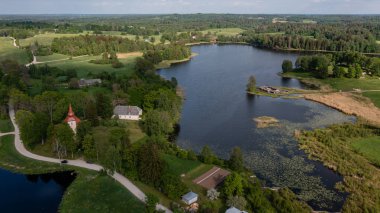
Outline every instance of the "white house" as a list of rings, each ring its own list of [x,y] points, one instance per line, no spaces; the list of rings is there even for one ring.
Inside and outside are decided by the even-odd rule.
[[[143,112],[142,109],[136,106],[116,106],[114,109],[114,116],[112,116],[122,120],[140,120]]]
[[[186,203],[188,205],[190,205],[196,202],[197,202],[198,198],[198,195],[197,194],[193,192],[190,192],[182,196],[182,201]]]
[[[79,82],[78,81],[80,87],[85,87],[100,85],[102,82],[102,80],[100,79],[80,79]]]
[[[230,207],[232,208],[227,209],[225,213],[248,213],[246,211],[242,211],[234,207]]]

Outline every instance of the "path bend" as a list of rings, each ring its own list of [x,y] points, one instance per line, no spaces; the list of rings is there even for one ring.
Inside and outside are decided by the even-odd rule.
[[[11,120],[14,127],[14,133],[4,133],[4,135],[14,134],[14,141],[16,150],[22,155],[29,158],[37,160],[42,161],[61,164],[61,160],[59,159],[53,158],[37,155],[28,151],[23,144],[20,138],[20,133],[19,128],[15,120],[15,114],[13,106],[10,105],[9,110],[9,116]],[[145,203],[146,195],[136,186],[128,179],[124,176],[116,172],[111,176],[128,190],[136,197],[141,201]],[[69,165],[92,170],[99,171],[104,168],[102,166],[95,164],[90,164],[82,160],[68,160],[67,166]],[[156,209],[158,210],[162,210],[168,213],[171,213],[172,211],[160,204],[157,204]]]

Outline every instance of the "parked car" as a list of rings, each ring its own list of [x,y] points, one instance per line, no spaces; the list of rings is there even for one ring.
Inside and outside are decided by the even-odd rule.
[[[69,162],[66,160],[62,160],[61,163],[63,164],[67,164]]]

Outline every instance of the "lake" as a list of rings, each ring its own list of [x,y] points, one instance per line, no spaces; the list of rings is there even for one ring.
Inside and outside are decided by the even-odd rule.
[[[28,212],[32,212],[57,213],[61,200],[66,189],[75,178],[75,174],[71,172],[64,172],[39,175],[26,175],[13,173],[6,170],[0,169],[0,202],[1,212],[5,213]]]
[[[284,59],[295,61],[299,54],[270,51],[243,45],[205,45],[192,47],[192,51],[199,54],[190,61],[174,65],[170,68],[159,70],[159,74],[165,78],[170,79],[174,76],[178,81],[180,87],[184,89],[186,99],[183,106],[179,132],[176,140],[178,145],[183,148],[199,151],[206,145],[210,146],[217,155],[227,159],[233,147],[238,146],[243,150],[245,165],[269,186],[284,187],[289,187],[302,199],[306,201],[316,210],[339,211],[343,204],[346,195],[334,189],[335,183],[342,181],[342,177],[331,171],[318,162],[309,160],[304,152],[299,150],[297,142],[293,136],[295,130],[319,128],[338,123],[355,121],[355,117],[346,115],[333,109],[320,104],[300,99],[295,100],[260,96],[248,96],[245,91],[249,76],[255,75],[258,86],[267,85],[300,88],[304,87],[298,80],[281,78],[278,74],[281,70],[281,65]],[[271,116],[280,120],[280,126],[261,129],[257,128],[253,119],[260,116]]]

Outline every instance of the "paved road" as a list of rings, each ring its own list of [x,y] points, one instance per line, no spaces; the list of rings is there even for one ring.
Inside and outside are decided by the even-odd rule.
[[[54,163],[60,163],[60,159],[51,158],[37,155],[28,151],[24,146],[20,138],[20,134],[18,126],[15,121],[15,114],[14,110],[12,106],[10,106],[9,113],[12,122],[14,127],[15,141],[15,146],[17,151],[22,155],[26,157],[41,161],[49,162]],[[115,172],[113,178],[120,183],[141,201],[145,202],[145,194],[129,180],[125,177],[119,173]],[[68,165],[84,168],[97,171],[100,171],[103,167],[99,165],[95,164],[89,164],[82,160],[68,160]],[[156,208],[159,210],[163,210],[168,213],[171,213],[171,211],[165,207],[160,204],[158,204]]]

